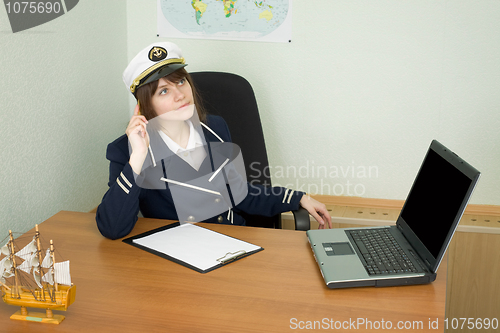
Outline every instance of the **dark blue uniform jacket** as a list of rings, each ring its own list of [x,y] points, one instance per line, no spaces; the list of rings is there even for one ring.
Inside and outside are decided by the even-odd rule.
[[[144,217],[174,220],[178,219],[172,196],[167,184],[164,189],[147,189],[139,187],[135,182],[133,171],[129,163],[129,148],[127,135],[123,135],[108,145],[106,156],[110,162],[108,190],[105,194],[97,210],[96,219],[97,225],[102,235],[108,238],[115,239],[123,237],[129,234],[137,221],[139,209]],[[245,225],[245,219],[237,213],[242,211],[249,214],[256,215],[272,216],[284,212],[298,209],[300,200],[304,193],[279,187],[270,188],[252,184],[248,184],[248,194],[243,201],[232,208],[232,219],[227,217],[231,215],[226,212],[203,221],[204,222]],[[222,117],[208,115],[206,124],[225,142],[231,142],[230,131]],[[221,142],[218,138],[209,131],[203,127],[206,142]]]

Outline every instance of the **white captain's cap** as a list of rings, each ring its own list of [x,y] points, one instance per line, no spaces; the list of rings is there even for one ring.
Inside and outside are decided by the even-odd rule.
[[[123,81],[132,94],[136,94],[137,88],[166,76],[181,68],[185,67],[186,65],[180,49],[176,44],[169,42],[159,42],[150,45],[143,49],[134,57],[125,70],[123,74]]]

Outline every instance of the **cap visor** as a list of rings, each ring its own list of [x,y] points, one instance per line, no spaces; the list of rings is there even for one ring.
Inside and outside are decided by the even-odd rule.
[[[150,75],[141,85],[141,86],[160,79],[161,78],[166,76],[169,75],[177,70],[187,66],[187,64],[170,64],[163,67],[162,67],[155,72]]]

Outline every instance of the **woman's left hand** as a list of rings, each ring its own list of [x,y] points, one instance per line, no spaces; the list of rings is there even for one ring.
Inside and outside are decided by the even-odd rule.
[[[319,225],[318,229],[325,229],[327,221],[329,228],[332,228],[331,216],[330,215],[324,204],[310,197],[310,196],[306,194],[302,196],[300,201],[300,205],[308,211],[310,215],[311,215],[318,221]]]

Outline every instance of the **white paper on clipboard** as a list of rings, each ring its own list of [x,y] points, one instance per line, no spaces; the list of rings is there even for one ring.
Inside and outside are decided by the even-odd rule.
[[[182,224],[179,226],[168,229],[140,238],[134,239],[133,242],[137,244],[155,251],[159,252],[197,268],[202,271],[206,271],[221,264],[223,260],[230,259],[233,255],[237,256],[242,253],[249,254],[261,250],[262,248],[244,241],[201,227],[191,224]]]

